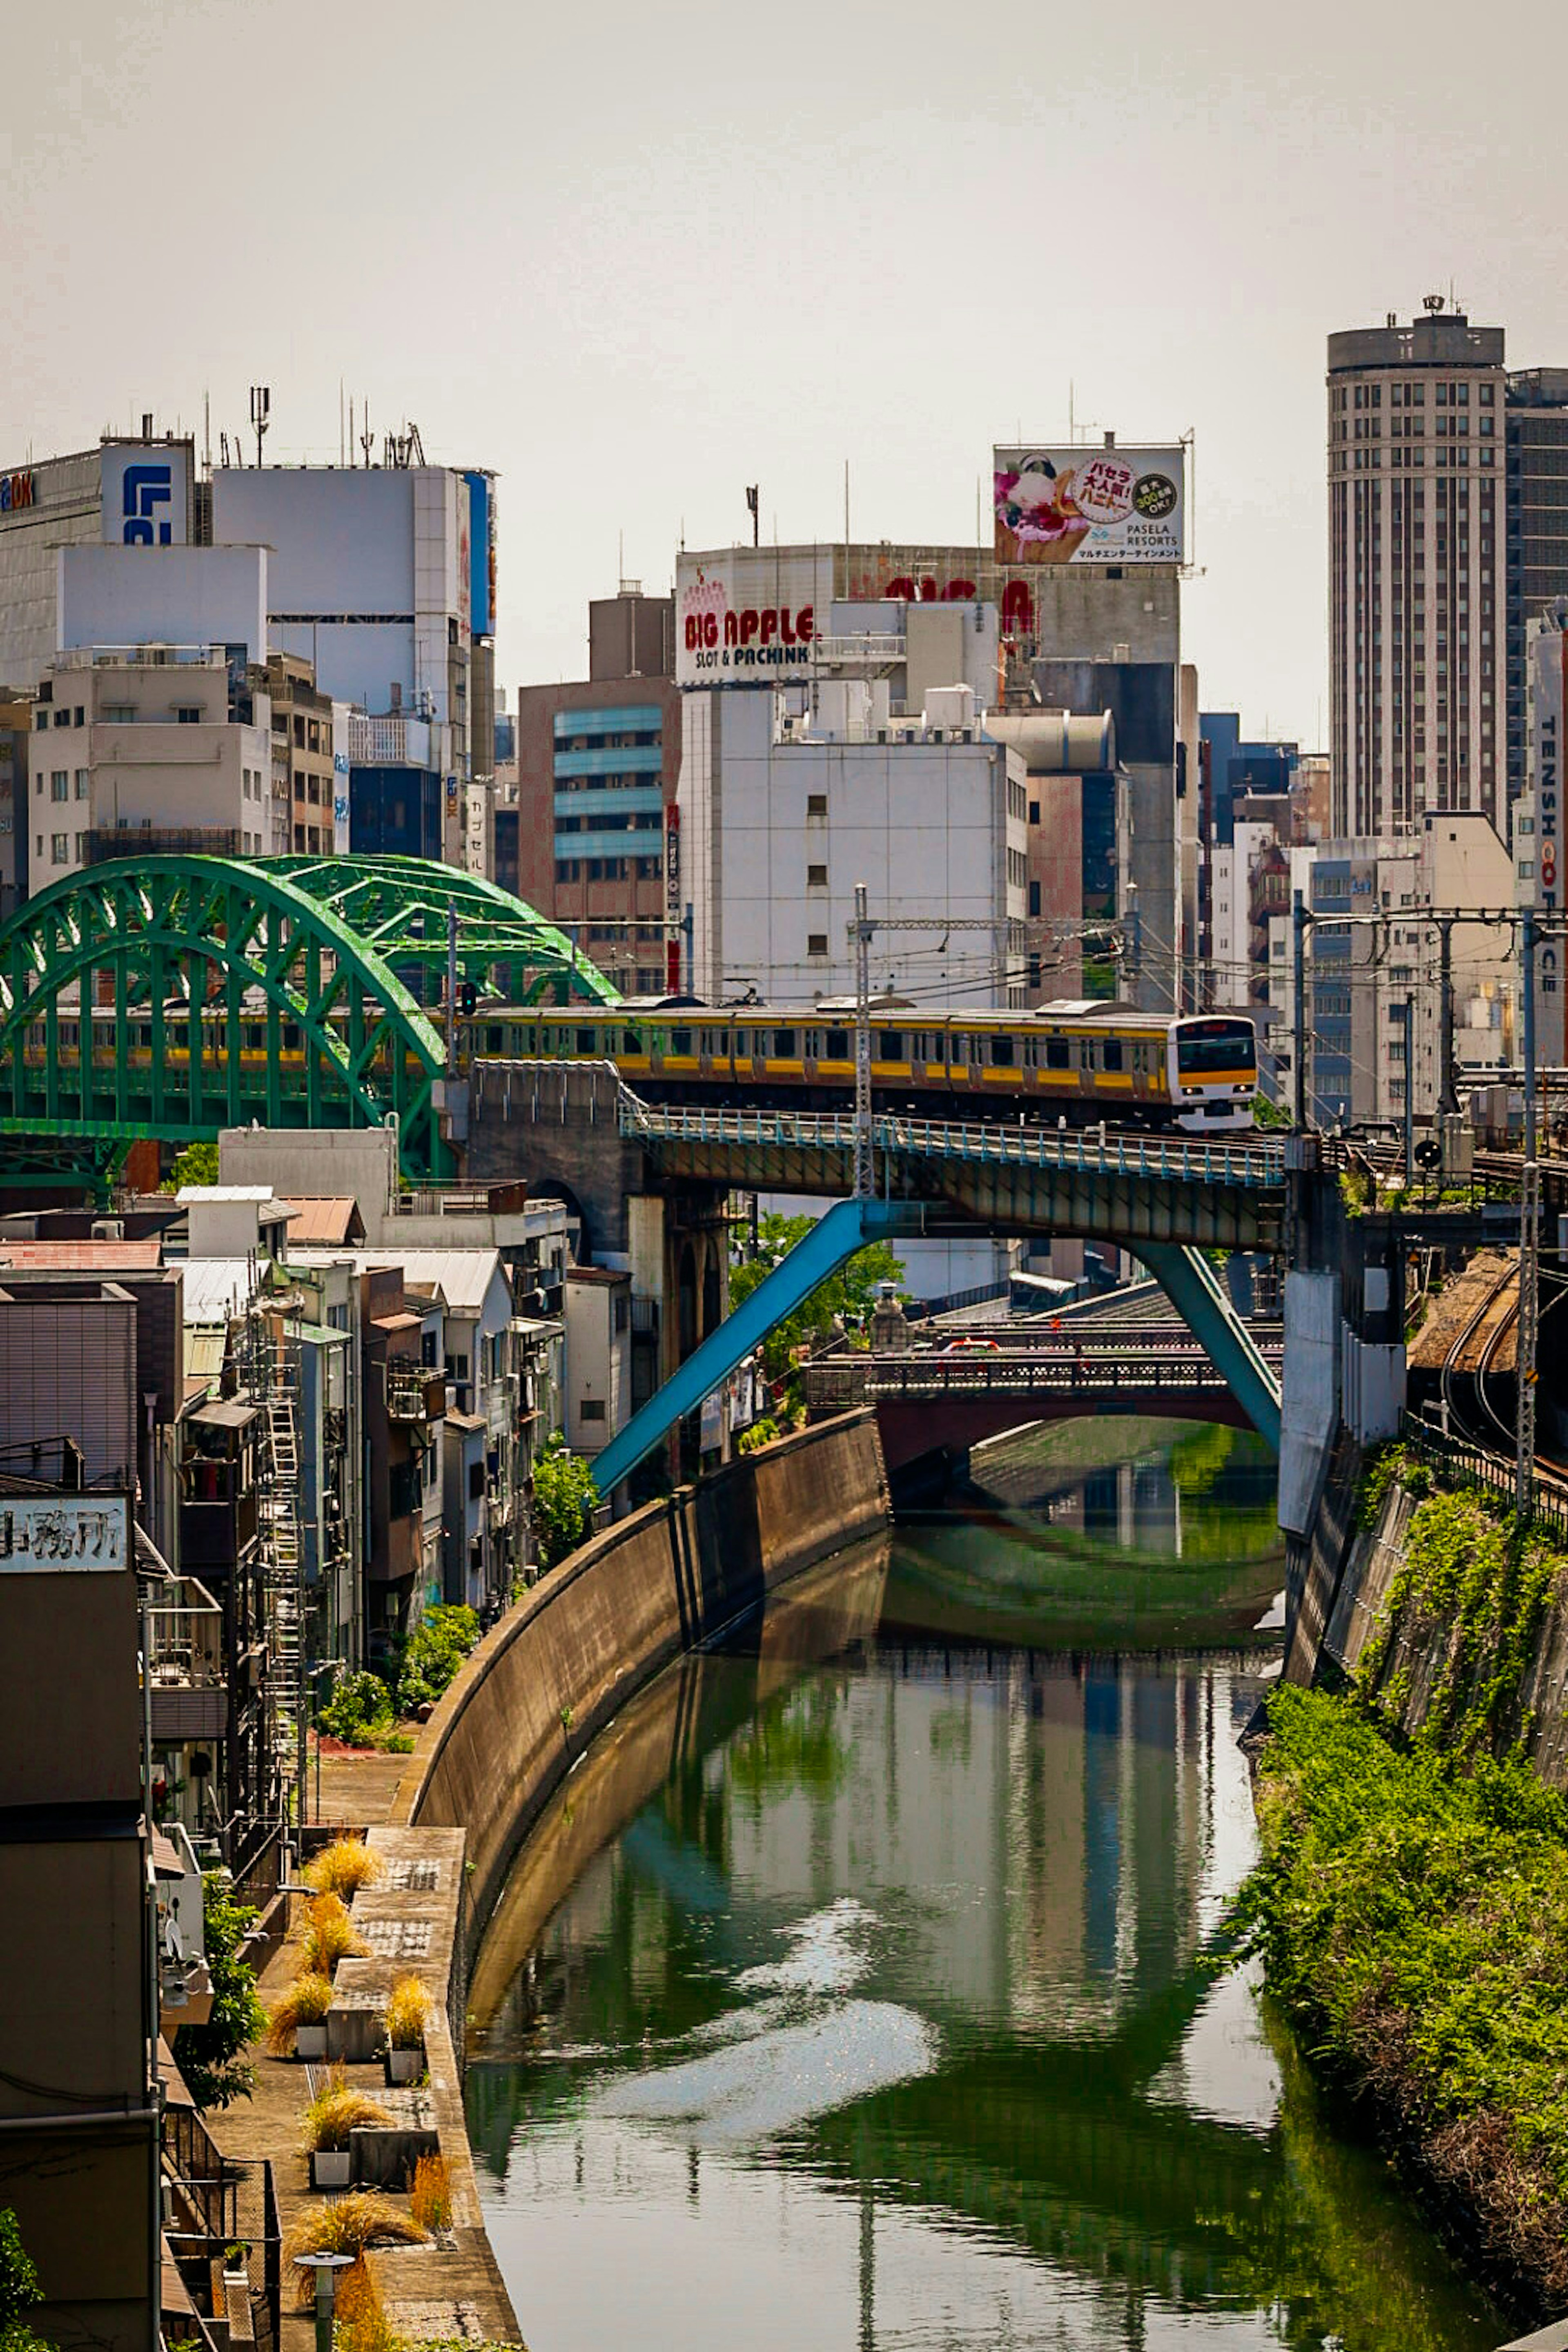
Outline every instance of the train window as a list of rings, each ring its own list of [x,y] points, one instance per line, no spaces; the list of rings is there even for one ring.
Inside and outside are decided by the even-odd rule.
[[[991,1057],[994,1065],[1000,1066],[1012,1066],[1015,1061],[1015,1045],[1012,1038],[998,1034],[992,1038]]]
[[[622,1050],[626,1056],[640,1056],[644,1050],[643,1044],[638,1033],[629,1027],[623,1031]]]
[[[1047,1038],[1045,1063],[1046,1068],[1053,1070],[1065,1070],[1070,1066],[1069,1041],[1066,1037],[1054,1035]]]
[[[1102,1053],[1102,1066],[1108,1071],[1120,1071],[1123,1066],[1123,1045],[1120,1039],[1108,1038],[1103,1041]]]
[[[296,1024],[289,1023],[284,1024],[282,1035],[283,1047],[290,1051],[299,1051],[301,1042],[300,1026]]]
[[[850,1051],[847,1031],[840,1029],[831,1029],[826,1033],[825,1058],[831,1060],[844,1060],[849,1058]]]
[[[485,1032],[487,1054],[499,1055],[504,1051],[504,1034],[502,1026],[498,1024],[488,1024]]]
[[[1025,1040],[1023,1058],[1024,1066],[1029,1070],[1037,1067],[1037,1040],[1031,1036]]]
[[[903,1038],[901,1031],[889,1030],[878,1034],[878,1057],[885,1061],[895,1062],[903,1059]]]
[[[960,1062],[966,1062],[974,1065],[983,1065],[985,1059],[984,1040],[979,1036],[970,1034],[964,1034],[954,1039],[956,1057]]]
[[[775,1029],[773,1038],[773,1053],[776,1058],[795,1058],[796,1054],[796,1033],[792,1029]]]
[[[579,1026],[575,1033],[575,1051],[578,1057],[595,1057],[598,1049],[597,1033],[591,1027]]]
[[[693,1035],[691,1030],[687,1028],[675,1028],[669,1034],[668,1051],[674,1056],[690,1056],[693,1052]]]

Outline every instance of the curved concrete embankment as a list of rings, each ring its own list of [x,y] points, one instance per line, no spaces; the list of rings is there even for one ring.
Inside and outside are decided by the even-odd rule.
[[[731,1465],[700,1486],[649,1506],[596,1537],[534,1588],[475,1651],[425,1728],[388,1815],[391,1824],[463,1827],[468,1836],[464,1921],[468,1949],[496,1899],[513,1853],[559,1781],[628,1697],[679,1652],[694,1647],[755,1606],[773,1586],[885,1528],[890,1518],[887,1478],[872,1411],[820,1424]]]

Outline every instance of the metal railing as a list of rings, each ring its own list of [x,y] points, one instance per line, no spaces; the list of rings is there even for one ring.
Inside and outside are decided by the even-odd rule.
[[[900,1158],[931,1159],[1105,1175],[1279,1190],[1285,1182],[1286,1157],[1283,1143],[1250,1137],[1245,1141],[1092,1129],[1051,1129],[880,1115],[873,1122],[874,1148]],[[852,1115],[647,1106],[629,1095],[620,1102],[621,1132],[640,1140],[853,1151],[856,1123]]]
[[[1110,1353],[1097,1357],[1022,1358],[1004,1352],[820,1361],[805,1367],[805,1381],[807,1407],[842,1407],[862,1402],[933,1402],[958,1397],[1112,1397],[1124,1392],[1174,1398],[1226,1391],[1226,1381],[1199,1348],[1177,1360],[1169,1352],[1133,1362]]]
[[[279,2352],[281,2313],[281,2228],[271,2163],[266,2159],[240,2162],[224,2157],[196,2109],[172,2105],[163,2115],[162,2147],[164,2171],[176,2210],[182,2206],[195,2227],[182,2229],[174,2219],[164,2231],[177,2261],[201,2265],[206,2275],[231,2246],[244,2246],[252,2334],[260,2352]]]
[[[1469,1486],[1495,1497],[1510,1512],[1517,1499],[1517,1463],[1511,1455],[1505,1456],[1451,1435],[1415,1414],[1405,1414],[1400,1442],[1437,1475],[1441,1484],[1450,1487]],[[1547,1483],[1538,1475],[1534,1488],[1533,1520],[1560,1539],[1568,1539],[1568,1487]]]

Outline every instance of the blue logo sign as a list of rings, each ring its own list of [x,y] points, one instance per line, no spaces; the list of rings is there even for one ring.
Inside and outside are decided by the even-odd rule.
[[[173,471],[170,463],[132,465],[127,467],[122,479],[123,544],[168,545],[172,542],[172,524],[167,516],[156,517],[157,508],[173,509]]]

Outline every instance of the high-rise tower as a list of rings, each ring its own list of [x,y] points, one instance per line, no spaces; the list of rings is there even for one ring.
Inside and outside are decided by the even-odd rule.
[[[1328,339],[1331,678],[1334,831],[1342,837],[1397,835],[1417,828],[1426,812],[1453,809],[1484,813],[1506,839],[1504,668],[1505,562],[1504,331],[1475,327],[1432,295],[1422,317],[1403,327],[1391,312],[1384,328],[1337,333]]]

